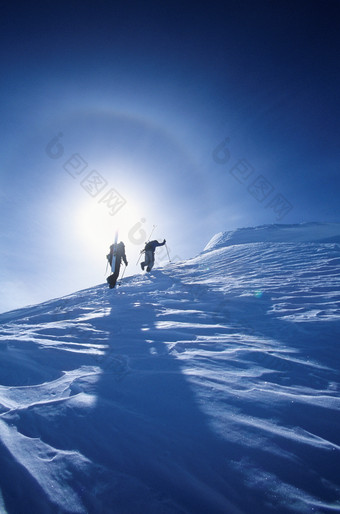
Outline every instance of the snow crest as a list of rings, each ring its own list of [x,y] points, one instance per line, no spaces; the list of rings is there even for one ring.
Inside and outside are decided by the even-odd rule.
[[[281,225],[277,224],[271,225],[265,225],[257,227],[244,228],[231,231],[225,233],[221,232],[215,235],[208,243],[204,249],[206,251],[226,246],[263,242],[287,243],[290,242],[336,242],[340,243],[340,223],[314,223],[308,223],[288,225]]]

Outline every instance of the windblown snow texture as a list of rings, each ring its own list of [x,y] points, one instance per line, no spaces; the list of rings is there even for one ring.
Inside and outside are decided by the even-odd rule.
[[[216,235],[199,257],[154,271],[152,275],[128,277],[117,291],[108,290],[106,284],[32,307],[1,315],[0,362],[0,511],[11,514],[86,513],[240,513],[331,512],[340,511],[339,337],[340,333],[340,225],[311,224],[292,226],[267,226]]]

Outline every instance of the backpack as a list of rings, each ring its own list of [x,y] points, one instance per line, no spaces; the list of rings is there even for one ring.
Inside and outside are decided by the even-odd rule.
[[[153,242],[149,242],[147,243],[146,244],[144,250],[145,251],[154,251],[154,247]]]

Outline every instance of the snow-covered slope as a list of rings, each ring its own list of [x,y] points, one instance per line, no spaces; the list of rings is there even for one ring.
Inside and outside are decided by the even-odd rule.
[[[216,236],[199,257],[154,271],[151,275],[126,278],[120,288],[111,291],[104,284],[51,302],[1,315],[2,328],[0,334],[0,512],[20,513],[208,513],[331,512],[340,511],[340,421],[339,408],[340,264],[339,225],[274,226],[245,229]]]

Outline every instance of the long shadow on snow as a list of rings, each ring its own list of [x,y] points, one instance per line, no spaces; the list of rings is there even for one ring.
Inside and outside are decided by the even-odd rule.
[[[160,271],[156,271],[153,278],[146,279],[136,287],[136,279],[127,279],[122,290],[109,291],[103,288],[101,302],[111,309],[110,314],[88,320],[95,333],[106,334],[109,349],[101,360],[90,355],[65,353],[69,369],[83,365],[101,366],[100,381],[93,381],[93,375],[75,380],[71,387],[73,395],[69,399],[60,401],[60,410],[54,405],[35,405],[23,412],[16,421],[19,431],[30,437],[39,437],[46,443],[58,449],[78,451],[92,463],[87,480],[82,476],[68,477],[68,481],[79,494],[88,512],[94,513],[149,512],[257,512],[287,512],[280,505],[281,500],[252,484],[247,484],[247,476],[242,461],[246,455],[255,468],[263,469],[289,483],[296,474],[296,459],[286,459],[283,467],[281,458],[270,458],[271,448],[251,446],[228,438],[228,425],[223,437],[212,427],[209,415],[204,413],[186,375],[187,370],[186,362],[175,357],[182,346],[197,348],[197,335],[206,334],[205,345],[209,344],[209,336],[238,333],[246,318],[242,309],[248,304],[240,299],[240,309],[231,308],[225,295],[200,285],[191,286]],[[281,341],[291,343],[291,338],[284,336],[287,324],[280,321],[271,326],[256,321],[254,330],[250,319],[249,330],[272,338],[277,330],[283,335]],[[224,410],[237,409],[247,416],[259,414],[257,406],[239,399],[237,395],[225,398]],[[325,495],[314,477],[301,477],[297,486],[308,492],[316,487],[321,497]],[[258,315],[263,320],[270,306],[270,300],[263,299],[257,303]],[[289,454],[291,448],[279,436],[271,440]],[[97,399],[95,405],[89,406],[82,392],[94,395]],[[257,439],[257,428],[250,427],[247,434]],[[271,371],[275,369],[274,362],[261,363]],[[262,417],[269,417],[268,408],[259,412]],[[254,363],[261,352],[253,352]],[[50,349],[51,357],[59,351]],[[248,347],[248,360],[252,356]],[[27,415],[32,421],[27,424]]]
[[[51,366],[72,370],[80,366],[89,366],[89,374],[73,381],[70,397],[54,401],[38,402],[7,416],[25,437],[40,439],[57,450],[78,452],[90,462],[86,479],[86,470],[63,478],[81,498],[87,512],[95,513],[146,512],[240,512],[250,506],[250,501],[241,499],[227,468],[223,469],[225,459],[230,457],[223,442],[209,428],[206,417],[199,408],[178,361],[169,354],[163,340],[174,341],[185,336],[187,330],[163,329],[158,327],[159,297],[163,299],[172,283],[167,276],[158,273],[157,283],[144,284],[138,289],[132,288],[131,294],[103,289],[103,302],[111,307],[110,315],[90,318],[88,322],[93,330],[83,334],[87,342],[102,343],[105,332],[109,346],[106,356],[99,359],[91,355],[51,348],[43,349],[53,362]],[[47,512],[38,498],[30,498],[32,513]],[[95,380],[90,365],[102,368],[99,381]],[[67,345],[66,336],[58,336],[58,343]],[[89,394],[96,396],[96,403],[92,405],[88,402]],[[53,320],[53,315],[47,312],[46,322]],[[7,506],[11,504],[4,491]],[[55,513],[61,511],[56,505]],[[49,512],[54,512],[52,503]],[[67,308],[64,314],[67,320]]]

